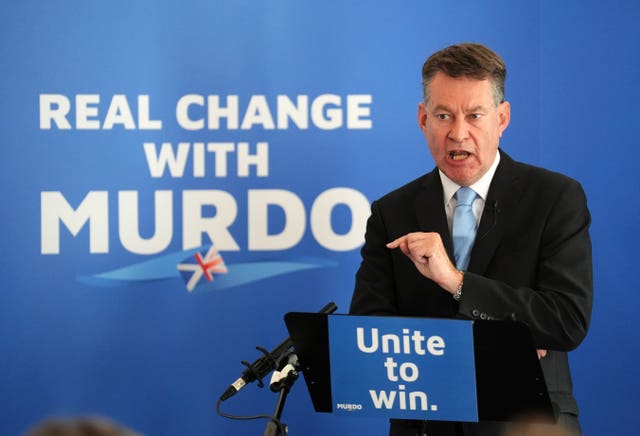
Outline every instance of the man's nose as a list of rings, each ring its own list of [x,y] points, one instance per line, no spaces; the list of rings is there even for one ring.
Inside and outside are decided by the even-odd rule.
[[[467,124],[464,119],[458,119],[454,121],[454,122],[448,136],[450,139],[457,143],[461,143],[468,139],[469,133]]]

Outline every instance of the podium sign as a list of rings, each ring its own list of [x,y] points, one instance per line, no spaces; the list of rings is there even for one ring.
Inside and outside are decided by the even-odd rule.
[[[334,413],[345,414],[386,416],[393,418],[478,422],[472,322],[459,320],[379,317],[328,316],[328,323],[332,402]]]

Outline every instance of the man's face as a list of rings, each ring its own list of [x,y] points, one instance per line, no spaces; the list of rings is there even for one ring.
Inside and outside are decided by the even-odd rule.
[[[510,107],[508,102],[500,103],[496,108],[491,82],[487,80],[478,80],[464,77],[453,78],[439,72],[435,75],[428,88],[428,103],[420,103],[418,110],[418,123],[424,135],[431,153],[438,167],[452,180],[460,185],[467,186],[473,184],[483,176],[493,163],[499,144],[499,139],[510,122]]]

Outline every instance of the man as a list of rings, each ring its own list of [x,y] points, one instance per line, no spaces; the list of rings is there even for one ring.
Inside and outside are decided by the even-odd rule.
[[[510,123],[510,104],[504,100],[505,64],[496,53],[479,44],[461,44],[446,48],[432,55],[422,67],[424,100],[418,105],[418,123],[438,168],[373,202],[350,310],[354,314],[477,319],[515,319],[527,324],[532,333],[551,398],[559,413],[558,423],[576,434],[581,433],[569,369],[567,352],[577,347],[586,335],[589,324],[592,304],[592,264],[589,232],[590,216],[580,183],[562,175],[514,161],[499,148],[500,137]],[[499,435],[503,430],[500,423],[453,423],[392,420],[390,435]],[[471,241],[470,257],[455,241],[458,202],[464,210],[461,187],[471,187],[467,217],[471,212],[475,236],[461,233],[460,240]]]

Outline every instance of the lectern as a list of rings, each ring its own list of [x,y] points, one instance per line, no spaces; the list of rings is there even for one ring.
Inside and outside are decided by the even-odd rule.
[[[285,322],[296,352],[314,408],[318,412],[337,413],[372,414],[394,418],[466,421],[506,421],[531,417],[553,420],[553,411],[540,365],[530,332],[525,324],[514,321],[477,321],[319,314],[315,313],[292,312],[285,314]],[[450,395],[458,396],[454,402],[448,400]]]

